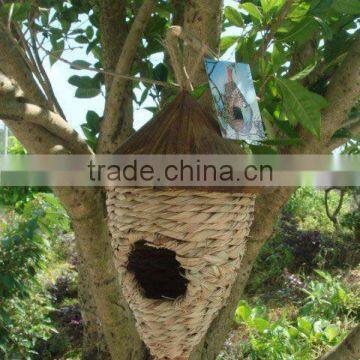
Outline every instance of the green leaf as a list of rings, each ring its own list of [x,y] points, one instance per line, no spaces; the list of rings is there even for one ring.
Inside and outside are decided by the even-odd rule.
[[[310,336],[312,332],[312,324],[311,320],[307,317],[299,317],[297,320],[299,330],[303,332],[305,335]]]
[[[257,331],[261,332],[259,333],[264,333],[268,328],[269,330],[270,324],[268,320],[258,317],[254,319],[253,320],[253,324]]]
[[[195,87],[194,89],[191,93],[191,95],[197,99],[200,99],[203,94],[205,93],[205,91],[209,89],[209,83],[207,82],[202,84],[201,84]]]
[[[248,12],[251,16],[260,22],[262,21],[263,16],[259,8],[255,5],[252,3],[249,2],[245,3],[239,4],[239,8],[244,10]]]
[[[285,2],[285,0],[261,0],[260,3],[261,3],[261,7],[264,13],[267,14],[271,12],[274,13],[273,9],[274,10],[275,8],[277,13],[280,9],[281,9]]]
[[[314,272],[323,279],[327,282],[330,283],[332,282],[332,277],[329,273],[322,271],[318,269],[315,269]]]
[[[260,145],[249,145],[249,147],[251,150],[253,154],[257,154],[261,155],[262,154],[266,155],[268,154],[270,155],[277,154],[277,151],[274,149],[268,146]]]
[[[263,109],[262,112],[262,117],[265,127],[268,138],[272,139],[276,137],[276,133],[273,126],[274,120],[272,116],[267,109]]]
[[[70,84],[79,88],[95,88],[99,89],[99,83],[97,82],[92,78],[88,76],[84,76],[74,75],[68,79],[68,81]]]
[[[146,88],[142,93],[140,100],[138,101],[138,105],[141,106],[146,99],[149,93],[150,89],[148,88]]]
[[[318,137],[320,136],[321,109],[327,106],[327,103],[325,99],[319,95],[309,91],[300,84],[292,80],[276,78],[276,81],[282,94],[284,108],[289,119],[294,124],[299,123],[312,133]]]
[[[224,36],[226,37],[222,37],[220,41],[220,49],[221,53],[223,53],[225,52],[233,45],[239,40],[239,36]]]
[[[273,66],[275,72],[278,71],[281,66],[284,65],[287,60],[287,55],[283,48],[283,46],[279,43],[274,43],[273,48],[271,55]]]
[[[163,63],[159,63],[158,65],[153,68],[153,79],[164,82],[167,82],[168,76],[168,70],[167,66]],[[156,85],[156,88],[158,92],[161,92],[163,89],[163,87],[158,85]]]
[[[89,40],[91,40],[92,39],[94,35],[94,31],[92,26],[88,26],[86,29],[86,35]]]
[[[91,64],[88,62],[84,60],[76,60],[72,62],[71,68],[74,69],[78,69],[87,68],[91,67]]]
[[[168,74],[168,70],[165,64],[164,63],[160,63],[154,67],[153,72],[153,79],[160,81],[166,82],[167,80]]]
[[[332,31],[329,26],[325,21],[320,18],[315,16],[314,19],[314,20],[318,22],[322,29],[323,34],[324,38],[328,40],[332,39],[333,33],[332,35]]]
[[[312,37],[316,30],[318,30],[319,26],[318,22],[311,16],[305,18],[294,26],[284,32],[282,28],[280,28],[278,34],[277,32],[276,38],[282,42],[290,42],[297,41],[302,43],[308,40]]]
[[[237,10],[230,6],[226,6],[224,10],[224,13],[225,17],[229,20],[230,24],[235,26],[242,27],[244,26],[244,21],[240,12],[237,11]]]
[[[340,332],[338,327],[335,325],[328,325],[330,326],[326,327],[324,332],[326,337],[327,337],[328,341],[331,342],[338,336]]]
[[[89,41],[87,37],[88,36],[81,35],[77,35],[79,36],[75,37],[75,41],[78,43],[83,44],[87,44]]]
[[[236,49],[235,56],[237,62],[239,62],[250,63],[252,58],[253,58],[255,50],[255,46],[254,41],[255,43],[255,36],[251,36],[249,37],[243,37],[239,38]]]
[[[80,98],[91,98],[95,97],[100,94],[100,89],[96,88],[78,88],[75,93],[75,97]]]
[[[237,307],[236,312],[236,316],[241,318],[241,319],[245,321],[248,320],[251,314],[251,308],[245,303],[243,303]]]
[[[57,62],[59,57],[60,58],[64,50],[65,44],[65,42],[63,41],[58,41],[60,42],[55,42],[53,43],[53,47],[51,51],[51,55],[49,57],[50,64],[53,65]]]
[[[349,14],[356,15],[360,14],[360,2],[357,0],[335,0],[332,5],[332,8],[341,13],[345,14]]]
[[[90,130],[95,134],[99,132],[100,122],[100,118],[98,114],[94,111],[91,110],[87,112],[86,119],[87,124]]]
[[[290,78],[290,80],[301,80],[308,76],[315,68],[317,64],[316,62],[312,64],[311,64],[295,75]]]
[[[289,326],[288,330],[287,328],[288,334],[291,336],[289,337],[296,338],[298,335],[298,331],[295,327],[291,326]]]
[[[144,109],[148,110],[150,112],[154,113],[159,109],[155,106],[152,106],[148,107],[144,107]]]
[[[96,148],[98,139],[97,138],[95,134],[88,128],[86,124],[82,124],[81,127],[83,131],[86,138],[87,142],[94,151]]]

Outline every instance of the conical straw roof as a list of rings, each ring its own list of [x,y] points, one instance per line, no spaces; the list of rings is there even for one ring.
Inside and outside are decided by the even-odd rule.
[[[221,136],[220,128],[216,119],[187,92],[185,91],[179,93],[171,103],[170,103],[156,115],[138,131],[133,135],[118,149],[117,154],[145,154],[149,155],[158,154],[168,155],[181,154],[216,154],[220,155],[231,154],[245,154],[240,146],[233,140],[225,139]],[[250,187],[228,186],[220,187],[211,186],[198,188],[198,190],[215,191],[256,193],[258,188]]]

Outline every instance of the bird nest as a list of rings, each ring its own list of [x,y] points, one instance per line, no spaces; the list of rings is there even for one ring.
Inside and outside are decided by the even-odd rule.
[[[253,219],[254,196],[245,194],[188,190],[157,190],[146,188],[115,188],[108,191],[107,204],[109,221],[116,267],[119,272],[124,295],[135,317],[139,334],[154,356],[159,359],[186,359],[195,345],[199,343],[219,310],[225,303],[237,274],[246,245],[246,239]]]
[[[246,239],[252,222],[255,197],[252,189],[235,187],[218,188],[209,186],[200,188],[110,188],[107,192],[107,207],[115,264],[118,270],[124,296],[135,316],[138,332],[156,359],[187,359],[194,346],[199,343],[217,313],[225,303],[237,274],[246,245]],[[118,154],[242,154],[238,145],[222,138],[217,121],[188,94],[183,91],[168,106],[136,133],[118,150]]]

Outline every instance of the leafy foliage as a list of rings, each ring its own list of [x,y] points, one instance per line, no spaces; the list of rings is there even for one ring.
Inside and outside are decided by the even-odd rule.
[[[322,96],[325,92],[330,78],[337,67],[343,60],[358,31],[359,7],[356,1],[326,0],[297,0],[291,3],[281,0],[254,0],[225,7],[223,29],[230,27],[237,28],[239,35],[227,35],[222,38],[220,46],[221,54],[230,49],[234,49],[236,61],[248,62],[251,66],[256,89],[261,98],[260,105],[262,113],[266,113],[266,131],[269,139],[273,141],[272,147],[257,149],[251,146],[250,151],[273,152],[276,148],[284,146],[283,142],[297,137],[298,129],[303,126],[315,136],[320,137],[320,111],[327,105]],[[89,67],[93,69],[103,69],[100,24],[100,12],[97,4],[89,1],[76,0],[59,2],[54,0],[38,0],[39,9],[29,21],[30,1],[16,1],[13,10],[13,19],[26,28],[30,26],[38,33],[38,38],[50,52],[49,60],[53,64],[74,48],[81,47],[85,53],[83,58],[72,61],[72,68],[80,70]],[[165,32],[177,10],[175,2],[159,1],[149,22],[142,41],[138,45],[138,58],[133,65],[130,75],[167,82],[174,81],[167,59],[162,60],[164,53],[163,39]],[[70,77],[69,82],[75,89],[75,96],[79,98],[92,98],[104,93],[104,73],[92,75],[79,73]],[[138,106],[143,106],[147,99],[152,99],[157,106],[146,106],[149,111],[155,112],[160,105],[174,94],[170,91],[165,91],[160,85],[155,85],[132,83],[133,99]],[[82,128],[90,146],[96,148],[102,114],[96,116],[90,111]],[[126,15],[124,27],[129,28],[142,1],[133,1],[131,5],[126,5]],[[11,4],[4,4],[1,8],[1,15],[8,19]],[[351,138],[351,133],[347,133],[344,137]],[[85,54],[93,56],[85,58]]]
[[[2,186],[0,189],[0,205],[10,206],[14,206],[18,211],[22,211],[25,203],[34,198],[35,194],[40,191],[50,191],[43,187],[21,187],[17,186],[7,187]],[[8,153],[14,155],[22,155],[26,153],[25,149],[15,137],[11,136],[9,139],[9,144]]]
[[[328,105],[324,98],[307,90],[301,85],[293,80],[281,79],[276,80],[283,98],[283,105],[289,121],[293,125],[300,123],[307,129],[320,138],[320,116],[321,118],[320,110]]]
[[[353,198],[348,193],[344,199],[344,203],[339,215],[339,222],[341,226],[341,232],[335,232],[333,224],[326,215],[324,199],[324,191],[317,190],[309,187],[304,187],[297,190],[285,206],[278,222],[275,226],[275,231],[273,236],[263,247],[256,262],[247,287],[247,293],[251,295],[258,295],[266,298],[291,295],[285,292],[275,293],[268,289],[278,288],[289,279],[287,271],[291,273],[311,273],[312,269],[319,268],[330,270],[335,268],[340,269],[347,269],[355,266],[360,260],[360,253],[357,238],[355,222],[360,211],[352,211]],[[338,200],[338,195],[333,192],[329,198],[331,206],[336,205]]]
[[[49,296],[43,291],[38,279],[38,274],[43,271],[47,263],[50,246],[50,240],[56,239],[57,234],[69,230],[69,220],[64,210],[59,204],[58,200],[52,194],[38,194],[24,205],[22,214],[10,214],[5,217],[0,224],[1,229],[0,246],[0,352],[11,359],[16,358],[30,359],[38,342],[49,338],[54,331],[49,316],[51,309]]]
[[[328,105],[322,96],[328,83],[327,79],[342,60],[356,34],[359,13],[357,2],[348,2],[321,0],[295,1],[289,8],[285,0],[264,0],[239,3],[238,7],[225,8],[225,27],[234,26],[239,27],[240,35],[222,37],[220,48],[222,53],[234,48],[237,61],[250,63],[257,92],[261,95],[260,106],[265,119],[265,127],[269,139],[295,138],[300,125],[316,136],[320,137],[320,111]],[[299,58],[297,54],[300,50],[304,54]],[[348,137],[353,136],[347,132]]]
[[[280,315],[271,315],[266,307],[259,305],[251,306],[245,301],[240,301],[235,314],[235,320],[246,333],[249,340],[245,343],[239,343],[237,356],[252,359],[287,359],[298,360],[316,358],[325,350],[337,344],[346,336],[347,330],[351,328],[353,319],[358,316],[360,305],[356,294],[346,288],[339,279],[321,271],[317,271],[318,277],[301,289],[306,295],[296,315],[288,315],[284,313]],[[232,359],[232,355],[224,353],[219,359]]]

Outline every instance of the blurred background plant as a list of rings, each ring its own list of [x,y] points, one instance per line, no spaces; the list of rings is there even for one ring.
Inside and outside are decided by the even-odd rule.
[[[246,301],[240,301],[235,314],[235,321],[239,326],[238,331],[242,333],[237,340],[236,350],[232,347],[219,356],[219,360],[242,359],[286,359],[290,360],[315,359],[323,353],[344,339],[350,329],[354,327],[355,322],[359,320],[360,305],[359,294],[351,291],[339,278],[315,269],[317,276],[306,285],[307,278],[295,282],[304,295],[296,308],[289,307],[280,311],[268,308],[259,302],[251,305]]]
[[[359,209],[357,200],[358,188],[346,188],[343,197],[342,205],[337,216],[339,226],[335,229],[333,221],[328,217],[325,204],[325,189],[299,188],[293,195],[283,210],[272,237],[263,248],[252,272],[246,291],[246,300],[240,301],[234,317],[235,323],[234,330],[218,360],[252,359],[295,360],[315,359],[343,340],[348,333],[360,320],[360,253],[359,238],[356,231],[359,217]],[[331,191],[328,195],[328,204],[332,209],[338,206],[340,193]]]
[[[10,187],[0,186],[0,205],[6,206],[10,206],[14,208],[18,211],[22,211],[22,206],[29,200],[33,199],[35,193],[40,192],[49,192],[50,190],[44,187],[30,187],[12,186]],[[19,141],[13,136],[10,136],[9,139],[8,150],[8,154],[13,155],[21,155],[26,154],[26,151]]]
[[[70,267],[62,258],[64,251],[59,251],[61,247],[61,237],[71,232],[69,218],[57,199],[51,193],[38,193],[32,188],[30,197],[21,197],[16,204],[16,209],[4,211],[0,219],[0,340],[0,358],[11,359],[32,359],[38,357],[38,349],[42,347],[45,342],[50,342],[57,332],[57,323],[53,321],[53,314],[58,310],[54,307],[57,297],[56,292],[47,291],[52,282],[51,276],[56,272]],[[75,272],[71,271],[71,284],[76,287]],[[58,276],[55,276],[55,287]],[[71,295],[76,297],[76,293]]]

